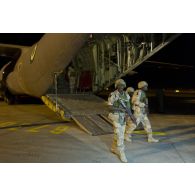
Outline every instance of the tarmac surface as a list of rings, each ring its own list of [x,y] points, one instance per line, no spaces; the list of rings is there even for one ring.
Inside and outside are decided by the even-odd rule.
[[[96,136],[89,135],[79,128],[73,121],[69,122],[65,122],[58,118],[54,112],[50,110],[45,105],[41,104],[8,105],[0,101],[0,162],[5,163],[120,163],[118,157],[110,152],[110,148],[112,140],[112,134]],[[140,129],[136,130],[133,136],[133,143],[126,143],[126,154],[129,163],[191,163],[195,162],[195,115],[188,115],[156,114],[149,114],[155,138],[161,139],[159,143],[147,143],[146,135],[144,131]]]

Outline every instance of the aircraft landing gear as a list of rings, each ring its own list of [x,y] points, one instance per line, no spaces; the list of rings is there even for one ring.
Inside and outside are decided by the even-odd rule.
[[[7,91],[6,91],[4,95],[4,101],[9,105],[11,105],[15,103],[15,96],[14,96]]]

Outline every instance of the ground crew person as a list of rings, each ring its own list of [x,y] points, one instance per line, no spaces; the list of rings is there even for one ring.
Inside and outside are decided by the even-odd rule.
[[[76,81],[76,72],[73,66],[71,64],[68,68],[68,73],[67,71],[69,82],[70,93],[73,93],[75,91]]]
[[[111,108],[111,112],[110,112],[108,117],[112,120],[114,130],[114,134],[113,141],[111,148],[111,152],[119,156],[120,160],[123,162],[128,162],[125,154],[124,137],[126,122],[126,112],[121,104],[121,100],[127,108],[130,108],[130,104],[129,102],[130,98],[128,94],[128,93],[125,92],[124,89],[126,86],[126,84],[124,80],[122,79],[118,79],[117,81],[116,79],[115,86],[116,90],[110,94],[109,98],[108,99],[108,106],[109,104]]]
[[[152,134],[152,130],[150,122],[147,115],[148,113],[148,99],[145,92],[148,90],[148,86],[147,82],[143,81],[142,81],[138,83],[138,90],[135,91],[132,98],[132,103],[133,107],[132,108],[134,111],[134,116],[136,119],[137,126],[140,124],[138,123],[142,123],[143,126],[145,131],[147,132],[148,138],[148,142],[158,142],[159,140],[153,138]],[[127,134],[129,135],[129,139],[131,142],[131,135],[133,131],[136,127],[133,126],[135,125],[129,124],[127,122]],[[126,141],[128,141],[127,139]]]

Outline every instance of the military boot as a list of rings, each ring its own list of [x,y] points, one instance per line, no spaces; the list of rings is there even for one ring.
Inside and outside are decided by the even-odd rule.
[[[115,148],[111,147],[111,149],[110,149],[112,153],[113,153],[119,156],[120,160],[123,162],[127,163],[128,162],[125,154],[124,151],[119,151]]]
[[[131,140],[132,137],[131,134],[127,134],[127,132],[124,136],[124,140],[128,142],[132,142],[132,138]]]
[[[129,162],[128,161],[127,159],[124,151],[119,151],[119,154],[118,154],[121,161],[125,163]]]
[[[113,147],[111,147],[110,151],[113,153],[118,155],[117,149]]]
[[[148,134],[148,142],[150,143],[154,143],[159,142],[159,140],[154,138],[153,138],[152,134]]]

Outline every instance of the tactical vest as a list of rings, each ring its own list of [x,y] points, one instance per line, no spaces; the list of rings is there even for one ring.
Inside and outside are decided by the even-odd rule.
[[[123,101],[127,108],[130,108],[130,102],[128,100],[127,95],[125,92],[122,94],[119,93],[119,98]],[[119,101],[120,100],[118,100],[114,102],[113,105],[114,107],[119,108],[123,108]]]
[[[148,100],[146,96],[146,93],[145,92],[141,90],[141,93],[140,102],[147,104],[148,104]]]

